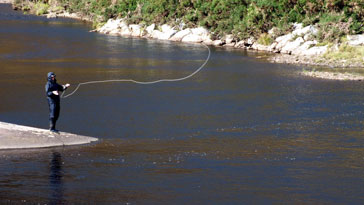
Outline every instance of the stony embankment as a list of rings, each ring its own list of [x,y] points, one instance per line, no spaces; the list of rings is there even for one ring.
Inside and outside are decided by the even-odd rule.
[[[207,45],[220,46],[241,49],[279,53],[278,55],[273,55],[268,60],[278,63],[300,64],[331,67],[364,67],[364,35],[349,35],[345,37],[345,41],[339,44],[331,43],[320,43],[315,39],[319,31],[317,25],[304,26],[301,24],[293,24],[291,33],[283,35],[279,35],[277,29],[273,28],[267,34],[263,34],[259,39],[253,37],[243,40],[238,40],[232,35],[226,35],[217,39],[207,29],[202,27],[194,28],[185,28],[183,22],[175,26],[171,26],[167,24],[161,25],[128,24],[129,20],[123,17],[118,19],[110,19],[101,27],[93,31],[106,34],[115,35],[157,39],[191,43],[203,43]],[[55,5],[51,5],[44,15],[48,18],[64,17],[77,19],[94,22],[95,18],[76,13],[69,13],[63,10],[57,10],[60,8]],[[356,47],[359,47],[360,54],[353,59],[351,53],[356,53]],[[335,79],[334,77],[324,75],[328,72],[321,72],[322,78]],[[305,71],[305,75],[317,76]],[[343,49],[346,52],[344,56],[340,56]],[[0,0],[1,1],[9,1],[7,0]]]
[[[109,19],[105,25],[95,31],[106,34],[147,38],[175,41],[190,43],[203,43],[208,45],[229,47],[260,51],[265,51],[269,52],[280,53],[279,55],[275,55],[268,60],[279,63],[301,64],[321,66],[338,67],[364,67],[364,59],[360,59],[356,61],[343,59],[334,59],[326,58],[325,55],[330,52],[335,52],[339,51],[339,45],[321,45],[314,37],[318,31],[316,27],[311,25],[304,27],[300,24],[294,24],[292,33],[275,37],[270,45],[262,45],[256,39],[252,38],[246,40],[238,41],[231,35],[227,35],[220,39],[212,39],[210,32],[206,29],[202,27],[194,28],[183,28],[183,25],[173,27],[166,24],[159,26],[154,24],[146,26],[135,24],[127,24],[127,19]],[[302,74],[314,77],[342,80],[361,80],[362,77],[357,75],[312,71],[310,72],[303,72]],[[346,45],[351,46],[364,46],[364,35],[352,35],[347,37]],[[275,36],[274,29],[269,31],[269,36]]]
[[[12,2],[12,0],[0,0],[0,4],[11,4]]]

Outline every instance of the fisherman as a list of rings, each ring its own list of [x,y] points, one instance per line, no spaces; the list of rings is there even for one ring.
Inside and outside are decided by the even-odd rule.
[[[49,116],[50,124],[50,131],[53,132],[58,133],[59,131],[55,129],[56,125],[56,122],[58,119],[60,111],[60,99],[59,92],[62,92],[67,89],[70,85],[70,84],[61,85],[57,83],[55,73],[51,72],[49,72],[47,76],[47,82],[45,87],[49,108],[49,112],[50,112]]]

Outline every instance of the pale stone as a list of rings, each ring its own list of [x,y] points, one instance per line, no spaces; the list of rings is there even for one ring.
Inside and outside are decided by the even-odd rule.
[[[100,33],[109,33],[120,28],[120,22],[123,20],[119,19],[115,20],[113,19],[109,19],[106,24],[102,26],[99,30]]]
[[[203,42],[203,38],[199,35],[193,34],[188,34],[190,35],[186,35],[182,40],[182,42],[198,43],[199,43]]]
[[[161,31],[157,30],[153,30],[152,35],[151,34],[152,38],[154,38],[159,39],[163,34]]]
[[[349,45],[354,46],[364,45],[364,35],[362,34],[360,35],[347,35],[348,43]]]
[[[161,26],[161,32],[164,33],[160,35],[158,39],[165,40],[167,40],[173,36],[177,31],[175,30],[170,26],[166,24],[165,24]]]
[[[281,52],[284,53],[290,54],[301,45],[304,41],[302,37],[300,37],[295,40],[291,42],[289,42],[282,48]]]
[[[326,46],[322,46],[314,47],[311,48],[306,51],[305,51],[304,55],[311,56],[317,55],[321,55],[325,53],[327,51],[328,47],[327,44]]]
[[[214,46],[219,46],[223,45],[223,41],[221,40],[217,40],[213,41],[213,43]]]
[[[130,26],[129,24],[129,29],[131,33],[131,36],[138,37],[142,36],[143,32],[142,27],[139,25],[135,24],[131,24]]]
[[[196,35],[204,36],[209,35],[209,31],[206,29],[202,27],[198,27],[198,28],[191,29],[192,33]]]
[[[234,41],[233,36],[234,35],[226,35],[225,38],[225,42],[226,44],[230,44]]]
[[[57,18],[57,14],[55,13],[50,13],[45,16],[48,18]]]
[[[150,35],[152,35],[153,32],[155,28],[155,24],[153,24],[151,25],[146,28],[146,32]]]
[[[203,42],[204,44],[209,45],[213,45],[214,41],[210,38],[206,38],[208,39],[204,39]]]
[[[258,43],[254,43],[251,47],[252,47],[252,49],[260,51],[269,51],[269,46],[266,46]]]
[[[276,49],[279,50],[280,50],[292,39],[293,35],[291,34],[286,34],[288,35],[284,35],[277,38],[276,39],[275,41],[277,42]]]
[[[130,36],[131,34],[131,32],[128,26],[122,26],[120,29],[120,30],[119,34],[123,36]]]
[[[250,37],[246,42],[246,44],[251,45],[255,42],[255,39],[252,37]]]
[[[234,47],[236,43],[234,42],[228,44],[224,44],[225,47]]]
[[[307,55],[306,52],[308,49],[316,45],[317,43],[316,39],[315,41],[309,41],[305,42],[300,46],[296,49],[292,51],[292,54],[297,55]]]
[[[245,41],[243,40],[238,42],[235,44],[236,49],[237,48],[244,48],[245,46]]]
[[[303,25],[302,23],[294,23],[293,26],[295,30],[302,29]]]
[[[302,36],[306,34],[311,34],[315,35],[317,33],[317,29],[314,26],[310,25],[311,26],[306,26],[306,27],[294,30],[292,33],[294,35]]]
[[[192,29],[186,29],[178,32],[170,38],[170,40],[175,41],[180,41],[186,36],[192,33],[191,30]]]

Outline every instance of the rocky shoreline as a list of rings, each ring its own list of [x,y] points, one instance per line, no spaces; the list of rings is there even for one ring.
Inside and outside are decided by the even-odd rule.
[[[0,0],[0,4],[12,4],[13,0]]]
[[[186,28],[182,22],[175,26],[171,26],[167,24],[161,25],[151,24],[153,25],[132,24],[128,24],[128,19],[124,18],[110,19],[101,27],[92,31],[112,35],[117,35],[129,37],[149,38],[189,43],[203,43],[207,45],[222,47],[278,53],[267,59],[271,62],[279,63],[307,65],[314,66],[356,68],[364,68],[364,58],[359,60],[345,59],[330,59],[325,57],[325,54],[332,52],[339,52],[340,44],[323,44],[318,42],[314,37],[318,33],[318,28],[314,25],[304,26],[298,23],[293,24],[291,33],[283,35],[278,35],[275,28],[271,29],[265,36],[269,39],[268,43],[252,37],[248,39],[239,41],[230,34],[218,39],[214,39],[210,31],[203,27],[191,28]],[[54,11],[49,7],[47,14],[43,15],[49,18],[65,17],[77,19],[85,21],[94,22],[90,16],[85,16],[75,13],[69,13],[65,11]],[[346,45],[355,47],[359,46],[364,48],[364,35],[350,35],[346,36]],[[319,74],[315,74],[316,70],[311,72],[306,72],[305,75],[329,79],[336,79],[335,77],[340,75],[328,75],[326,71]],[[357,80],[357,78],[349,75],[345,79]],[[12,0],[0,0],[8,2]],[[342,79],[338,76],[337,81]]]

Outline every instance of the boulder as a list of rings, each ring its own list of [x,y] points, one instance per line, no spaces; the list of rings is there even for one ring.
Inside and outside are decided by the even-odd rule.
[[[197,36],[201,36],[199,37],[203,40],[201,41],[209,41],[211,40],[209,31],[206,29],[202,27],[198,27],[198,28],[191,29],[192,34]]]
[[[151,37],[153,38],[160,39],[163,34],[161,31],[157,30],[153,30]]]
[[[305,40],[301,37],[300,37],[295,40],[290,42],[287,42],[285,46],[283,48],[282,46],[281,53],[291,54],[294,50],[295,50],[301,46],[301,45],[304,41]]]
[[[120,28],[119,35],[126,36],[130,36],[131,34],[131,32],[129,28],[125,23],[125,25],[121,24],[122,26]]]
[[[192,33],[191,29],[185,29],[183,30],[178,32],[170,38],[170,40],[175,41],[180,41],[186,36]]]
[[[310,25],[311,26],[307,26],[303,28],[297,29],[296,29],[291,33],[294,35],[302,36],[308,34],[314,34],[314,36],[317,32],[318,31],[314,26]]]
[[[239,48],[244,48],[245,46],[245,41],[243,40],[238,42],[237,42],[234,47]]]
[[[233,36],[234,35],[226,35],[225,38],[225,42],[226,44],[230,44],[234,41]]]
[[[55,13],[49,13],[45,16],[48,18],[57,18],[57,14]]]
[[[224,42],[221,40],[216,40],[214,41],[213,41],[212,45],[217,46],[222,46]]]
[[[284,46],[286,46],[287,43],[292,39],[293,35],[291,34],[286,34],[288,35],[284,35],[277,38],[274,40],[277,42],[276,49],[280,51]]]
[[[107,33],[105,34],[112,33],[116,33],[122,26],[126,25],[124,21],[122,20],[124,19],[119,19],[113,20],[115,19],[109,19],[106,24],[101,27],[98,31],[101,33]]]
[[[130,26],[129,24],[129,28],[131,36],[138,37],[144,36],[143,35],[143,28],[139,25],[135,24],[131,24]]]
[[[167,40],[172,37],[176,32],[177,34],[177,31],[175,30],[170,26],[166,24],[165,24],[161,26],[161,31],[163,34],[161,35],[159,39],[163,40]]]
[[[315,56],[324,54],[327,50],[328,48],[327,44],[326,46],[321,46],[313,47],[307,50],[302,54],[304,55],[311,56]]]
[[[192,33],[188,35],[187,34],[184,38],[183,36],[182,42],[198,43],[199,43],[203,42],[203,38],[199,35],[197,35]]]
[[[148,35],[152,36],[153,32],[155,28],[155,24],[152,24],[146,28],[146,31]]]
[[[269,51],[269,46],[266,46],[258,43],[254,43],[251,47],[252,49],[260,51]]]
[[[364,45],[364,35],[362,34],[360,35],[347,35],[348,43],[349,45],[353,46],[357,46]]]
[[[297,55],[306,55],[306,51],[317,44],[317,43],[316,39],[315,41],[309,41],[305,42],[300,46],[296,49],[292,51],[292,54]]]

